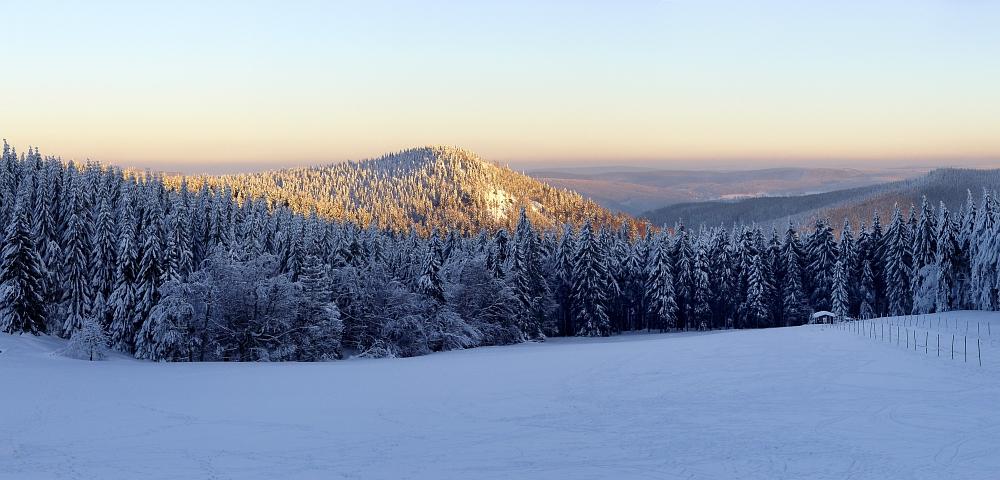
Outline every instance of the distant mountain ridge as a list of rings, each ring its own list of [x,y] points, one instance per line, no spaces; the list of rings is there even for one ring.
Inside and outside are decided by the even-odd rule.
[[[878,211],[885,218],[897,204],[906,212],[913,205],[919,205],[925,196],[933,206],[943,201],[949,208],[958,209],[966,199],[970,191],[977,199],[984,190],[993,191],[1000,189],[1000,169],[971,169],[943,168],[934,170],[918,178],[816,194],[681,203],[649,211],[641,215],[655,225],[672,225],[679,222],[689,225],[728,226],[735,224],[753,224],[782,226],[788,223],[809,224],[818,218],[828,218],[838,226],[845,218],[856,225],[863,221],[870,222],[873,214]]]
[[[608,208],[636,215],[673,204],[725,199],[772,196],[807,195],[867,186],[916,177],[926,172],[918,169],[892,169],[812,168],[790,167],[749,170],[686,170],[642,169],[619,167],[568,169],[540,169],[528,173],[533,177],[555,186],[572,190],[594,200]]]
[[[640,223],[635,218],[609,210],[575,192],[551,186],[528,176],[486,160],[467,150],[453,147],[430,146],[405,150],[372,159],[319,166],[229,175],[165,175],[167,184],[178,185],[183,177],[194,190],[204,185],[219,189],[229,188],[237,198],[265,198],[272,203],[289,205],[293,210],[304,213],[314,210],[322,217],[352,221],[362,225],[375,223],[380,226],[403,231],[412,227],[423,233],[436,229],[455,229],[469,233],[481,230],[513,229],[522,207],[537,227],[552,228],[566,223],[580,225],[588,219],[600,225],[617,227],[621,222]]]

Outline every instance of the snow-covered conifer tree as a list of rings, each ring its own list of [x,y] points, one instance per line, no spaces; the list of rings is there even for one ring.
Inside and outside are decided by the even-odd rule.
[[[809,239],[807,248],[809,263],[808,273],[811,279],[810,285],[812,289],[811,304],[819,309],[829,309],[833,285],[833,272],[838,256],[837,248],[832,229],[824,218],[816,221],[815,229]]]
[[[423,265],[423,269],[417,280],[417,289],[421,292],[437,302],[445,302],[443,284],[440,274],[441,267],[440,260],[442,246],[438,237],[433,237],[424,256]]]
[[[557,303],[560,317],[559,326],[559,333],[563,335],[573,335],[576,331],[573,319],[572,306],[573,271],[576,248],[575,237],[571,228],[568,224],[564,228],[557,247],[555,263],[554,296]]]
[[[115,226],[113,222],[111,206],[107,193],[103,193],[100,198],[97,217],[94,225],[90,271],[95,305],[91,315],[104,325],[108,325],[110,312],[105,310],[115,285],[115,274],[118,257]]]
[[[711,324],[712,311],[710,303],[713,295],[709,275],[709,265],[707,247],[700,241],[695,258],[693,270],[693,280],[694,284],[692,301],[693,305],[692,310],[693,327],[700,329],[710,328]]]
[[[694,281],[694,265],[695,261],[693,248],[688,230],[683,225],[679,225],[676,229],[671,257],[673,261],[674,290],[677,306],[678,328],[685,329],[691,327],[690,322],[693,311]]]
[[[863,269],[861,285],[861,302],[859,312],[860,318],[865,319],[873,318],[876,316],[875,305],[875,281],[870,262],[866,259],[863,263]]]
[[[82,203],[77,194],[72,194],[70,202],[76,204],[70,215],[64,237],[64,262],[62,266],[62,305],[61,312],[63,316],[61,335],[66,338],[72,337],[74,331],[82,327],[85,318],[92,318],[90,309],[93,303],[91,279],[91,241],[92,235],[89,211]]]
[[[773,294],[771,285],[768,278],[764,252],[758,252],[751,263],[750,274],[748,278],[747,300],[747,304],[744,309],[746,313],[746,320],[749,326],[757,327],[766,326],[769,316],[770,309],[768,307],[769,300]]]
[[[42,264],[32,239],[28,217],[29,183],[25,182],[16,198],[9,225],[7,225],[0,255],[0,331],[11,333],[28,333],[37,334],[46,332],[45,311],[42,294],[43,282]]]
[[[937,295],[937,278],[936,255],[938,230],[932,209],[924,196],[921,203],[920,215],[916,229],[913,233],[912,264],[913,280],[912,278],[913,313],[927,313],[934,312]],[[894,295],[893,284],[889,282],[890,301]],[[891,259],[890,266],[895,266],[895,259]],[[912,313],[908,311],[904,313]]]
[[[709,257],[709,278],[712,285],[712,297],[711,302],[713,322],[713,328],[729,328],[732,312],[731,297],[733,288],[732,277],[731,253],[729,239],[725,229],[720,228],[713,231]]]
[[[340,354],[343,325],[340,312],[332,297],[332,281],[327,272],[327,267],[317,255],[306,255],[299,281],[302,286],[304,305],[300,316],[296,322],[295,346],[297,360],[312,361],[340,358]]]
[[[884,237],[884,244],[882,250],[885,260],[885,279],[888,314],[893,315],[904,315],[910,313],[912,308],[912,280],[913,276],[912,249],[912,240],[908,223],[903,220],[901,212],[898,206],[894,210],[892,222]]]
[[[133,353],[137,325],[136,312],[137,297],[136,292],[136,284],[139,270],[136,231],[136,221],[131,193],[125,193],[120,221],[117,268],[115,279],[115,285],[108,303],[108,307],[111,311],[111,322],[108,329],[111,343],[116,350]]]
[[[647,312],[650,318],[648,328],[657,328],[662,332],[675,327],[677,307],[673,288],[674,282],[672,276],[669,256],[667,252],[664,239],[659,238],[652,248],[652,261],[647,277],[646,291],[647,295]]]
[[[997,221],[998,209],[997,201],[989,191],[984,191],[982,203],[977,216],[973,244],[974,255],[971,260],[971,268],[970,295],[974,300],[977,308],[985,310],[997,310],[1000,306],[997,294],[998,290],[997,279],[1000,272],[1000,231],[1000,222]]]
[[[514,295],[519,304],[517,319],[525,338],[535,339],[544,338],[543,324],[554,309],[554,304],[550,296],[547,285],[540,270],[540,249],[536,235],[523,208],[515,234],[509,277]]]
[[[141,251],[136,279],[136,298],[134,322],[136,330],[141,329],[141,324],[148,318],[149,314],[159,299],[159,289],[163,275],[163,237],[164,233],[163,220],[163,213],[158,199],[154,196],[147,196],[145,220],[145,224],[140,233],[141,237]]]
[[[589,221],[581,229],[579,236],[576,255],[574,259],[572,296],[572,313],[578,336],[605,336],[610,334],[610,322],[605,310],[605,303],[606,299],[602,282],[607,276],[597,240],[594,237],[592,227]]]
[[[935,311],[940,312],[950,311],[960,308],[959,274],[958,270],[961,262],[960,255],[959,240],[955,225],[945,205],[941,203],[939,210],[940,217],[937,224],[938,228],[936,243],[937,247],[935,263],[936,276],[936,298]]]
[[[843,260],[838,260],[835,266],[831,304],[832,306],[832,311],[839,319],[843,319],[847,317],[849,313],[848,286],[848,278],[845,266]]]

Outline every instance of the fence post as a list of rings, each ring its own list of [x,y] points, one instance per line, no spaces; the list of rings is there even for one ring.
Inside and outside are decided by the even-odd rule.
[[[936,349],[937,353],[937,357],[940,357],[940,333],[938,333],[936,334],[937,340],[937,347]]]
[[[977,338],[977,349],[979,364],[980,367],[982,367],[981,355],[981,351],[980,340],[981,339]]]
[[[909,341],[910,337],[909,330],[907,327],[906,332],[907,335],[906,340],[906,349],[910,348],[909,347]]]
[[[925,331],[925,354],[929,353],[928,352],[928,346],[929,332],[927,331]]]
[[[964,360],[967,364],[967,336],[965,336],[964,339],[964,350],[963,354],[964,356]]]
[[[951,359],[954,360],[954,342],[955,338],[953,333],[952,337],[951,348]]]

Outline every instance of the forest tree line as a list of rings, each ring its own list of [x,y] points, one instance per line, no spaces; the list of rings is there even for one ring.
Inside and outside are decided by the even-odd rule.
[[[972,194],[954,215],[943,205],[893,210],[885,227],[877,214],[866,225],[844,225],[838,237],[825,219],[802,230],[768,231],[752,226],[689,229],[683,226],[638,232],[627,222],[617,229],[587,222],[558,229],[536,227],[524,209],[514,228],[464,233],[434,229],[427,235],[294,213],[290,207],[252,198],[237,200],[227,186],[190,189],[182,179],[174,188],[155,175],[130,175],[93,163],[79,165],[29,151],[20,155],[5,144],[0,167],[0,219],[4,228],[0,248],[0,330],[12,333],[46,333],[107,346],[143,359],[174,361],[316,361],[346,356],[414,356],[436,351],[511,343],[567,335],[600,336],[638,330],[757,328],[803,324],[815,310],[829,310],[843,316],[866,317],[967,309],[998,310],[998,203],[989,191],[977,201]]]

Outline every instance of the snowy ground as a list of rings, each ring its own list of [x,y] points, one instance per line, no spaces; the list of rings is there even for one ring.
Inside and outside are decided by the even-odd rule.
[[[412,359],[354,360],[322,364],[156,364],[121,358],[91,363],[51,355],[61,342],[50,338],[0,336],[0,479],[66,478],[365,479],[567,478],[732,479],[989,479],[1000,474],[1000,346],[989,341],[1000,338],[1000,315],[952,312],[954,321],[993,322],[983,341],[984,367],[907,348],[841,329],[820,326],[698,334],[636,335],[594,340],[576,339],[438,354]]]

